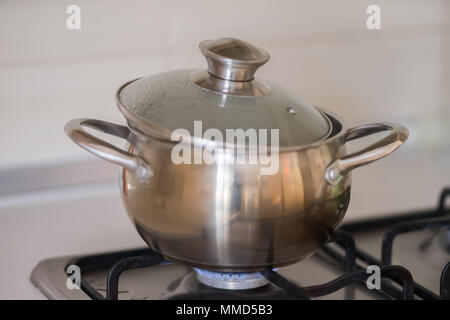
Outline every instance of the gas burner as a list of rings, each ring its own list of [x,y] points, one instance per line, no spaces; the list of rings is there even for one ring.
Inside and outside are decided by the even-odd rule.
[[[238,272],[219,272],[195,268],[194,268],[196,272],[198,281],[205,285],[215,288],[219,289],[236,290],[240,290],[253,289],[261,287],[266,285],[270,282],[260,273],[256,272],[252,273]]]

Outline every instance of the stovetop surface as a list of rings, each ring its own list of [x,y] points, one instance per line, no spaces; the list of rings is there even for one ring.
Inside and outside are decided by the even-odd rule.
[[[448,230],[450,226],[449,212],[444,207],[445,198],[450,194],[450,190],[445,189],[440,198],[440,207],[433,209],[343,225],[336,235],[345,235],[344,240],[348,242],[353,238],[357,250],[346,251],[345,241],[332,241],[319,250],[311,257],[295,264],[277,269],[270,277],[271,283],[263,287],[245,290],[234,290],[214,289],[198,282],[193,268],[165,262],[162,258],[149,266],[134,263],[132,256],[145,257],[155,255],[150,249],[136,249],[128,251],[78,257],[64,257],[44,260],[33,270],[31,281],[50,299],[93,299],[116,298],[108,293],[108,277],[114,264],[124,258],[129,260],[118,278],[117,299],[124,299],[248,299],[296,299],[305,294],[311,298],[328,299],[383,299],[402,298],[401,282],[395,277],[383,279],[381,290],[369,290],[364,281],[358,278],[364,274],[367,266],[373,264],[381,266],[396,265],[403,267],[413,276],[414,299],[431,299],[448,298],[450,271],[443,275],[444,268],[450,269],[450,253],[448,246]],[[67,288],[66,284],[68,276],[65,269],[72,264],[80,265],[81,270],[82,284],[80,290]],[[386,263],[386,252],[382,253],[382,243],[387,234],[394,234],[392,245],[392,261]],[[352,254],[356,256],[354,267],[344,264]],[[289,288],[279,284],[284,280],[287,280]]]

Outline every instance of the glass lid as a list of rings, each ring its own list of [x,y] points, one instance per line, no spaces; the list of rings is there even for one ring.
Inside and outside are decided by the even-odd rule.
[[[270,59],[269,53],[253,45],[234,38],[219,38],[221,39],[202,41],[199,46],[208,63],[208,71],[202,71],[187,69],[164,72],[129,82],[118,90],[117,99],[119,108],[133,127],[147,134],[170,139],[173,132],[178,129],[186,129],[193,137],[200,129],[203,133],[209,129],[216,129],[225,137],[228,130],[240,129],[245,130],[278,129],[280,147],[287,147],[303,145],[325,139],[329,136],[332,128],[329,119],[321,112],[313,106],[273,83],[254,78],[255,71]]]

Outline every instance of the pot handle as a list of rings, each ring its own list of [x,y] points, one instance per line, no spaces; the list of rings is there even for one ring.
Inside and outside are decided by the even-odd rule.
[[[358,126],[350,129],[344,134],[345,142],[364,137],[384,131],[391,131],[389,135],[383,138],[377,142],[361,150],[351,154],[346,155],[333,161],[325,170],[325,178],[328,183],[334,186],[343,174],[344,175],[355,168],[365,165],[382,158],[390,154],[401,146],[407,140],[409,133],[407,129],[401,125],[389,123],[376,123]]]
[[[87,132],[83,127],[87,127],[118,137],[125,139],[129,136],[130,131],[127,127],[99,120],[79,118],[70,121],[66,124],[64,130],[69,138],[84,149],[93,154],[107,161],[120,165],[135,175],[139,182],[144,183],[148,181],[153,176],[153,171],[148,163],[140,157],[111,145],[111,144],[96,137]]]

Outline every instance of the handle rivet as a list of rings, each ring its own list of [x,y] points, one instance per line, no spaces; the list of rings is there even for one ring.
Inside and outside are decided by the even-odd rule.
[[[334,181],[338,178],[339,174],[338,170],[336,168],[332,168],[329,172],[329,176],[330,180]]]
[[[139,165],[136,169],[134,173],[139,182],[144,183],[150,179],[153,175],[153,171],[149,168],[147,168],[144,166],[143,165]]]

